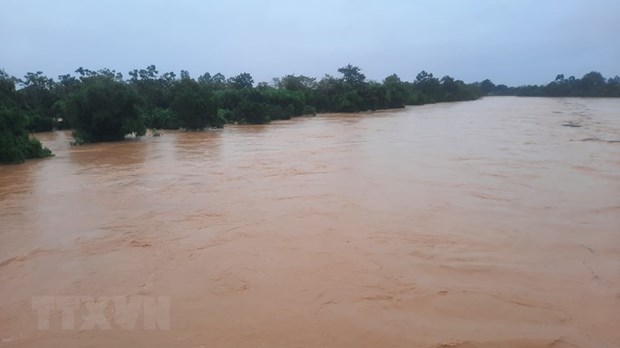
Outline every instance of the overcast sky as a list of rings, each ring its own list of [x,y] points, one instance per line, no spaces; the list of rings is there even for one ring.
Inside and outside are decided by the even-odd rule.
[[[620,1],[616,0],[405,0],[359,1],[347,0],[305,1],[285,0],[169,0],[2,0],[0,8],[0,66],[9,74],[20,77],[30,71],[42,71],[50,77],[72,72],[80,66],[95,70],[105,67],[122,72],[126,78],[129,70],[155,64],[160,72],[188,70],[194,78],[205,72],[221,72],[227,77],[248,71],[257,82],[292,73],[320,77],[326,73],[337,75],[338,68],[349,63],[360,66],[369,79],[379,80],[395,72],[404,80],[413,80],[419,71],[425,70],[439,77],[449,75],[467,82],[480,81],[489,77],[493,82],[514,85],[550,82],[559,73],[581,77],[584,73],[595,70],[608,77],[620,74]]]

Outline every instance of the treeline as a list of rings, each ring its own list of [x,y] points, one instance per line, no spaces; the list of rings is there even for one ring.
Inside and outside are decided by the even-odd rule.
[[[172,72],[160,74],[154,65],[130,71],[126,80],[121,73],[107,69],[95,71],[79,67],[74,74],[60,75],[56,81],[40,72],[26,74],[22,79],[11,77],[0,69],[0,145],[0,162],[19,162],[27,158],[50,155],[35,139],[29,137],[28,132],[38,132],[56,129],[72,129],[77,143],[121,140],[128,134],[144,135],[147,128],[196,130],[209,127],[220,128],[229,123],[246,124],[261,124],[302,115],[313,115],[318,112],[355,112],[440,102],[478,99],[482,94],[478,84],[466,84],[449,76],[439,79],[423,70],[413,82],[402,81],[396,74],[387,77],[381,82],[367,80],[360,68],[350,65],[338,69],[338,77],[327,75],[320,80],[304,76],[288,75],[268,83],[261,82],[255,85],[251,74],[244,73],[228,78],[219,73],[213,75],[206,73],[194,79],[184,70],[178,76]]]
[[[488,79],[483,81],[479,85],[480,89],[484,95],[507,96],[528,96],[551,97],[620,97],[620,76],[616,75],[615,77],[606,79],[601,73],[593,71],[585,74],[581,79],[571,76],[567,78],[562,74],[557,75],[556,79],[546,85],[528,85],[516,87],[509,87],[505,85],[496,85]]]

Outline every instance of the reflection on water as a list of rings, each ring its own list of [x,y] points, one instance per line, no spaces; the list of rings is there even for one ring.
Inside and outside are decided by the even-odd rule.
[[[456,339],[499,342],[499,346],[511,346],[503,340],[517,337],[568,341],[585,347],[620,344],[617,330],[620,242],[620,139],[620,100],[564,98],[496,98],[472,102],[437,104],[374,113],[321,115],[257,126],[234,126],[203,132],[166,131],[162,137],[146,137],[115,143],[69,146],[70,133],[58,132],[37,135],[57,156],[0,168],[0,280],[22,279],[10,290],[3,288],[1,305],[20,304],[0,315],[0,321],[17,315],[27,322],[26,297],[51,291],[55,294],[163,294],[173,297],[176,331],[151,336],[133,332],[122,333],[141,345],[164,342],[187,345],[323,345],[317,337],[334,337],[329,346],[424,346]],[[66,331],[54,341],[61,345],[75,338]],[[6,330],[41,336],[15,324]],[[110,344],[102,333],[86,332],[94,340]],[[71,277],[61,275],[57,269],[71,269]],[[564,127],[567,121],[582,127]]]

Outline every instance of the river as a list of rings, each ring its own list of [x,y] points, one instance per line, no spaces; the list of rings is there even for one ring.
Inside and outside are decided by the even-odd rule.
[[[488,97],[477,101],[439,104],[361,114],[327,114],[258,126],[233,126],[205,132],[166,131],[161,137],[148,136],[117,143],[71,146],[69,132],[42,133],[37,135],[57,156],[0,168],[0,346],[5,347],[494,347],[620,347],[620,99]],[[154,331],[142,325],[140,318],[134,328],[122,328],[109,305],[102,314],[109,327],[79,321],[93,312],[80,306],[73,324],[65,327],[58,312],[58,299],[104,299],[112,297],[169,300]],[[55,304],[45,329],[36,302],[43,295]]]

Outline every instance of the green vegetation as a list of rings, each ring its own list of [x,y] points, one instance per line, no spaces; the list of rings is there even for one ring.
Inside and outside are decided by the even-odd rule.
[[[52,155],[51,151],[43,147],[38,140],[30,137],[28,127],[32,120],[32,116],[19,107],[18,96],[15,90],[15,80],[7,75],[3,70],[0,70],[0,163],[20,163],[29,158],[36,158],[47,157]]]
[[[128,134],[143,135],[146,128],[197,130],[207,128],[222,128],[226,123],[249,124],[260,124],[296,116],[313,115],[317,112],[353,112],[391,108],[401,108],[408,105],[475,99],[481,96],[480,89],[474,84],[467,84],[447,76],[440,80],[423,71],[414,82],[404,82],[396,75],[387,76],[382,82],[368,81],[360,68],[350,64],[338,69],[339,77],[327,75],[320,80],[304,76],[289,75],[275,79],[270,83],[255,83],[249,72],[228,78],[219,73],[213,75],[205,73],[196,79],[191,78],[187,71],[181,71],[179,78],[173,71],[160,75],[155,65],[130,71],[126,81],[121,74],[109,69],[94,71],[80,67],[74,74],[61,75],[56,82],[39,72],[26,74],[22,80],[6,77],[15,91],[15,83],[21,87],[15,93],[15,105],[26,120],[26,130],[33,132],[72,128],[77,142],[118,141]]]
[[[250,74],[244,73],[228,78],[221,74],[204,73],[195,80],[187,71],[181,71],[179,77],[173,72],[160,74],[154,65],[129,72],[129,79],[124,79],[122,74],[108,69],[93,71],[81,67],[72,74],[59,76],[57,81],[47,77],[41,72],[29,73],[22,79],[17,79],[0,70],[0,162],[20,162],[27,158],[50,156],[50,152],[28,133],[55,129],[73,129],[76,143],[122,140],[127,134],[144,135],[147,128],[200,130],[206,128],[221,128],[227,123],[246,124],[261,124],[303,115],[313,115],[319,112],[355,112],[451,101],[473,100],[485,95],[550,96],[587,96],[620,97],[620,77],[605,79],[600,73],[591,72],[578,79],[561,75],[548,85],[512,87],[496,85],[489,80],[469,84],[446,75],[440,79],[424,71],[420,72],[413,82],[402,81],[395,73],[380,82],[368,80],[359,67],[349,64],[337,70],[338,76],[325,75],[322,79],[291,75],[256,84]]]
[[[122,82],[109,78],[98,76],[94,76],[84,79],[82,87],[75,93],[69,96],[64,106],[66,113],[75,129],[73,136],[78,143],[122,140],[126,134],[134,133],[139,136],[144,135],[147,130],[138,108],[139,98],[136,91]]]
[[[183,78],[173,86],[172,91],[173,97],[171,103],[172,116],[176,115],[178,121],[178,125],[183,128],[193,130],[203,129],[206,127],[222,128],[225,122],[223,118],[218,117],[217,110],[217,103],[214,99],[213,92],[207,87],[200,84],[187,76]]]
[[[495,85],[488,79],[481,82],[479,86],[484,95],[515,96],[563,97],[620,97],[620,76],[606,79],[598,72],[593,71],[586,74],[580,79],[571,76],[567,78],[562,74],[557,75],[555,80],[546,85],[528,85],[516,87],[509,87],[505,85]]]
[[[51,150],[43,147],[37,139],[30,137],[26,127],[27,119],[15,108],[7,108],[0,105],[0,163],[20,163],[29,158],[38,158],[52,156]]]

